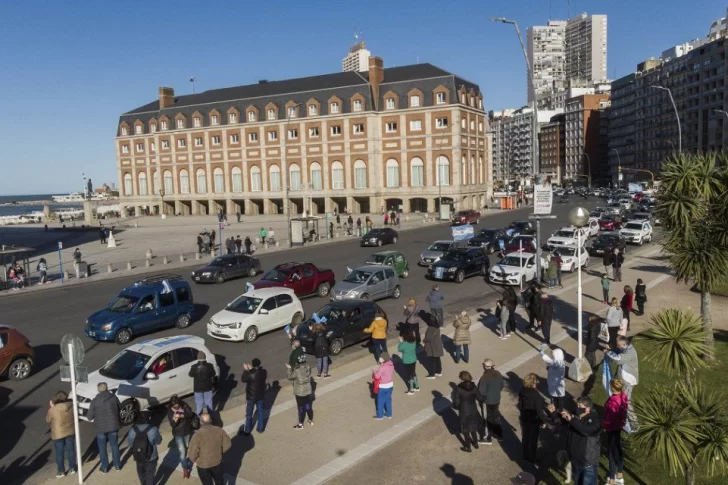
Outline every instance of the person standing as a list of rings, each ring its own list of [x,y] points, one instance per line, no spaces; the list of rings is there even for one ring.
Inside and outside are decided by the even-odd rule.
[[[408,389],[407,394],[412,395],[420,390],[418,380],[416,373],[416,364],[417,360],[416,351],[416,341],[414,333],[411,331],[405,331],[404,336],[399,338],[400,342],[397,349],[400,354],[401,359],[405,369],[405,373],[408,384]]]
[[[252,253],[251,249],[252,245],[252,241],[249,236],[246,236],[244,243],[246,249],[246,253],[247,255],[251,255]]]
[[[620,252],[618,248],[614,248],[614,255],[611,261],[613,269],[613,279],[618,282],[622,282],[622,268],[624,261],[624,255]]]
[[[608,305],[610,301],[609,295],[610,283],[607,273],[603,273],[601,279],[601,285],[603,293],[603,303]]]
[[[392,419],[392,402],[393,384],[394,366],[387,352],[383,352],[379,357],[378,362],[378,366],[373,369],[372,379],[379,381],[376,403],[377,409],[375,419],[380,420],[384,418]]]
[[[43,284],[47,282],[47,271],[48,267],[45,258],[40,258],[40,259],[37,266],[37,270],[38,270],[40,275],[39,284]]]
[[[518,303],[518,298],[513,287],[508,286],[503,294],[503,301],[508,310],[507,333],[507,337],[512,336],[510,335],[516,331],[516,311]]]
[[[235,243],[236,253],[241,254],[242,252],[242,244],[243,242],[240,235],[237,235],[235,239]]]
[[[102,244],[106,244],[106,236],[105,231],[103,227],[102,226],[99,230],[99,236],[101,245]]]
[[[77,279],[81,279],[81,270],[80,266],[82,261],[82,254],[79,248],[78,247],[74,250],[73,255],[74,263],[74,267]]]
[[[547,382],[548,392],[551,399],[551,403],[558,409],[562,409],[564,404],[565,390],[565,364],[563,351],[559,348],[555,348],[552,353],[553,357],[548,356],[544,349],[541,351],[542,359],[547,365]]]
[[[353,231],[354,223],[353,217],[349,214],[347,221],[349,229],[349,233],[347,234],[351,235]]]
[[[381,354],[387,352],[387,331],[388,323],[382,313],[378,312],[376,316],[368,328],[364,329],[365,333],[371,334],[371,338],[375,361],[379,362]]]
[[[265,246],[265,240],[267,236],[267,232],[265,228],[263,227],[262,226],[259,232],[259,236],[261,240],[261,245]]]
[[[236,218],[238,223],[242,222],[241,221],[241,213],[239,208],[236,212]]]
[[[429,365],[430,369],[426,378],[431,379],[442,376],[442,364],[441,359],[444,353],[444,351],[440,329],[438,322],[430,322],[425,333],[424,343],[425,351],[429,361]]]
[[[631,431],[636,431],[638,424],[636,415],[634,412],[632,396],[634,388],[639,382],[639,361],[637,351],[632,345],[627,337],[619,336],[617,339],[617,345],[615,350],[608,350],[605,355],[611,360],[617,363],[618,367],[617,377],[620,378],[623,384],[623,389],[628,398],[628,404],[627,419],[630,425]]]
[[[109,465],[107,451],[107,443],[110,445],[113,465],[116,470],[121,470],[121,460],[118,439],[118,432],[121,427],[119,415],[120,407],[117,397],[109,391],[106,382],[100,382],[97,386],[98,393],[92,400],[88,410],[87,419],[93,422],[96,434],[96,439],[99,451],[100,467],[99,471],[103,474],[108,473],[109,469]]]
[[[501,393],[504,386],[504,379],[501,373],[495,369],[494,362],[490,359],[485,359],[483,363],[484,372],[478,383],[478,389],[484,398],[485,412],[483,413],[485,421],[483,428],[482,438],[479,442],[486,445],[491,445],[493,436],[499,441],[503,440],[503,434],[499,407],[501,400]]]
[[[168,418],[178,452],[179,456],[180,464],[183,470],[183,475],[186,480],[190,476],[191,464],[187,457],[189,445],[193,430],[192,422],[195,416],[190,407],[181,399],[176,394],[171,397],[168,412]]]
[[[387,226],[389,223],[389,214],[385,212],[383,219],[384,226]]]
[[[646,286],[642,279],[638,279],[635,287],[634,298],[638,308],[637,315],[644,315],[644,305],[646,301],[647,303]]]
[[[612,267],[613,261],[614,253],[608,250],[605,250],[603,258],[604,274],[608,274],[611,267]]]
[[[361,237],[362,235],[362,222],[360,217],[359,217],[356,222],[357,232],[357,237]]]
[[[628,284],[624,288],[624,294],[621,300],[620,304],[623,314],[623,318],[627,319],[628,324],[627,326],[627,330],[631,329],[630,328],[630,324],[631,314],[633,309],[634,295],[632,288]]]
[[[537,283],[533,282],[531,287],[531,291],[530,296],[527,300],[529,319],[529,325],[527,330],[534,330],[535,323],[539,322],[540,318],[541,298],[542,294],[540,288]]]
[[[612,350],[615,348],[618,334],[623,316],[623,312],[620,307],[620,303],[615,296],[611,301],[611,305],[607,312],[606,318],[609,334],[609,346]]]
[[[73,410],[73,402],[68,400],[68,394],[62,391],[58,391],[50,402],[46,418],[46,423],[50,424],[51,436],[53,443],[57,468],[57,479],[66,476],[65,459],[66,456],[68,460],[68,474],[75,474],[77,466],[75,452],[75,434]]]
[[[598,315],[590,314],[587,323],[587,334],[585,344],[585,357],[592,370],[592,374],[587,379],[584,385],[582,395],[589,395],[593,387],[595,381],[598,368],[597,362],[596,353],[599,348],[599,335],[601,332],[601,319]]]
[[[508,331],[509,309],[501,299],[497,301],[496,315],[499,320],[499,339],[504,340],[509,337]]]
[[[453,340],[455,347],[455,363],[459,363],[461,356],[466,365],[469,361],[469,346],[471,342],[471,338],[470,331],[471,321],[468,315],[467,311],[462,311],[456,318],[453,324],[455,331]]]
[[[479,448],[477,434],[481,419],[476,402],[482,402],[485,400],[478,387],[473,382],[471,374],[467,371],[460,371],[459,376],[460,382],[455,389],[452,402],[454,408],[458,410],[462,439],[464,445],[461,450],[469,453],[472,452],[471,446],[477,449]]]
[[[212,420],[209,414],[205,412],[200,416],[201,428],[191,437],[188,453],[188,457],[193,463],[197,465],[198,476],[202,485],[224,485],[225,482],[223,472],[223,456],[231,447],[231,441],[229,436],[222,428],[212,425]]]
[[[623,452],[621,438],[622,431],[627,421],[627,412],[629,404],[627,395],[623,391],[623,383],[620,378],[615,378],[610,381],[610,387],[611,395],[604,405],[604,417],[602,423],[602,427],[606,435],[606,443],[609,467],[608,472],[608,485],[620,485],[624,483],[623,474]]]
[[[414,333],[416,340],[417,345],[421,345],[420,328],[420,318],[415,298],[410,298],[407,305],[404,306],[404,314],[406,327]]]
[[[546,272],[546,276],[548,281],[549,288],[552,288],[556,286],[558,272],[557,268],[557,264],[553,256],[548,259],[548,264]]]
[[[193,378],[193,389],[196,408],[196,414],[200,415],[205,408],[209,414],[213,412],[212,392],[214,387],[214,382],[216,375],[214,366],[210,363],[206,361],[206,354],[200,350],[197,357],[197,363],[191,367],[188,376]]]
[[[555,263],[556,267],[556,277],[558,285],[562,288],[563,288],[562,281],[562,267],[563,261],[559,253],[555,252],[552,257]],[[578,267],[578,262],[577,265]]]
[[[588,485],[596,485],[598,466],[601,449],[600,439],[601,427],[601,420],[593,406],[590,398],[582,396],[577,399],[577,413],[573,415],[565,410],[560,410],[561,417],[568,423],[567,439],[569,456],[571,461],[572,477],[575,484]]]
[[[437,284],[432,287],[432,289],[425,298],[430,307],[431,314],[435,316],[440,327],[444,327],[444,323],[443,304],[444,298],[440,292],[440,288]]]
[[[304,419],[307,415],[310,427],[314,425],[313,419],[312,398],[312,388],[311,384],[312,376],[311,368],[307,362],[305,355],[300,355],[294,368],[286,364],[288,380],[293,381],[293,390],[297,405],[298,411],[298,421],[294,429],[304,429]]]
[[[522,432],[522,451],[523,459],[530,463],[535,463],[537,459],[537,452],[540,429],[546,426],[548,418],[545,412],[545,404],[541,395],[536,388],[538,380],[538,375],[531,373],[525,376],[523,380],[523,385],[518,397],[518,408],[520,412],[520,420]]]
[[[550,338],[550,333],[553,316],[553,308],[552,303],[547,294],[543,293],[541,295],[541,303],[539,311],[540,325],[542,330],[544,341],[547,345],[551,345]]]
[[[330,354],[328,338],[326,336],[326,326],[320,323],[313,325],[311,330],[314,336],[314,349],[317,365],[317,377],[321,378],[323,373],[323,378],[330,378],[329,372]]]
[[[141,485],[154,485],[156,472],[158,463],[158,451],[157,446],[162,443],[162,438],[157,427],[150,424],[152,416],[151,411],[145,410],[140,412],[135,424],[129,431],[127,435],[127,443],[132,451],[132,455],[136,463],[137,473]]]
[[[252,433],[253,421],[253,413],[257,412],[257,432],[261,434],[264,430],[264,421],[265,417],[264,408],[264,404],[267,376],[267,371],[262,367],[261,362],[258,358],[254,358],[249,366],[246,362],[243,366],[243,373],[240,381],[246,385],[245,393],[246,395],[246,417],[244,425],[241,431],[245,435],[249,435]]]

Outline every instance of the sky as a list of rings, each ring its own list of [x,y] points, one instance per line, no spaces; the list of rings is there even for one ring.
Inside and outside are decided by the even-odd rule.
[[[671,0],[605,1],[583,0],[562,1],[532,0],[443,2],[432,0],[321,0],[310,2],[283,0],[156,1],[128,0],[124,2],[26,0],[0,3],[0,195],[64,193],[83,190],[82,172],[92,179],[96,188],[103,183],[117,183],[114,138],[119,115],[156,99],[158,86],[173,86],[177,95],[191,92],[190,76],[197,77],[196,91],[254,83],[261,79],[278,80],[340,71],[342,58],[354,42],[354,32],[360,32],[372,53],[383,58],[385,67],[429,62],[480,85],[487,110],[520,107],[526,103],[525,62],[513,27],[488,21],[489,17],[507,17],[517,21],[524,35],[530,25],[544,25],[548,19],[563,19],[581,12],[608,15],[608,75],[615,79],[635,71],[636,64],[677,44],[705,36],[712,21],[725,15],[726,3],[716,0],[693,2]]]

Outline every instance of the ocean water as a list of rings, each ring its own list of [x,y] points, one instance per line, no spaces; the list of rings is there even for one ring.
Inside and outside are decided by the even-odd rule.
[[[52,194],[38,194],[36,195],[16,195],[0,196],[0,216],[10,216],[28,214],[36,211],[43,212],[43,204],[23,204],[23,202],[38,201],[52,201]],[[49,202],[51,209],[70,208],[77,208],[82,207],[83,203],[74,203],[54,204]],[[13,205],[2,205],[18,201],[21,204]]]

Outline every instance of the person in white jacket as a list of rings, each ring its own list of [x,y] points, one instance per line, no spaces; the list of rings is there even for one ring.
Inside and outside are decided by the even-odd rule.
[[[563,409],[563,402],[565,395],[565,366],[563,350],[559,348],[555,348],[552,352],[553,357],[550,357],[545,351],[543,347],[541,351],[542,358],[547,365],[547,382],[548,392],[552,403],[556,409]]]

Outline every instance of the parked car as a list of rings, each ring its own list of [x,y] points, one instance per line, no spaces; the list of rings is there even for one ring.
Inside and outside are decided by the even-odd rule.
[[[570,247],[561,247],[555,248],[554,252],[561,256],[562,262],[561,270],[565,272],[574,272],[577,268],[582,267],[586,268],[589,263],[589,254],[584,246],[580,246],[577,257],[577,249],[574,245]]]
[[[615,231],[621,229],[622,219],[620,215],[612,214],[608,214],[599,219],[599,227],[601,231]]]
[[[336,284],[332,290],[331,295],[332,300],[352,299],[375,300],[390,297],[397,299],[401,296],[401,291],[399,278],[393,268],[379,265],[364,265],[352,270],[345,278]]]
[[[16,328],[8,325],[0,325],[0,376],[8,378],[15,381],[23,380],[29,377],[32,373],[35,361],[35,356],[33,348],[30,341]]]
[[[305,314],[301,303],[291,288],[271,287],[247,292],[237,298],[222,310],[211,317],[207,325],[207,332],[211,337],[222,340],[254,342],[259,334],[282,328],[290,323],[297,324],[302,322]]]
[[[615,201],[615,202],[608,203],[607,208],[607,213],[609,214],[621,216],[625,210],[621,203]]]
[[[555,232],[547,241],[547,245],[552,248],[564,246],[576,246],[579,242],[583,245],[585,245],[588,239],[589,231],[587,227],[578,228],[571,226],[566,226]]]
[[[76,384],[79,418],[88,421],[88,410],[92,399],[98,394],[97,385],[101,382],[105,382],[110,392],[114,393],[120,402],[120,420],[123,425],[134,424],[140,410],[165,404],[174,395],[183,396],[193,394],[193,378],[188,375],[191,367],[197,362],[198,352],[204,352],[215,369],[216,376],[221,375],[213,354],[205,345],[204,338],[188,335],[180,335],[140,342],[123,349],[96,371],[89,373],[87,382]],[[154,364],[166,362],[164,366]]]
[[[524,284],[536,278],[535,254],[527,252],[517,252],[508,254],[489,270],[488,277],[489,281],[496,284],[509,285],[517,285]]]
[[[347,299],[338,301],[332,301],[315,312],[319,317],[326,320],[325,325],[327,331],[326,335],[331,355],[338,355],[346,347],[370,338],[371,334],[365,333],[364,329],[368,328],[379,312],[387,319],[386,314],[379,305],[371,301],[358,299]],[[310,318],[297,328],[297,336],[305,353],[314,354],[315,336],[310,332],[311,325],[316,322]]]
[[[651,213],[638,211],[639,212],[635,212],[630,215],[629,221],[646,221],[652,223],[653,219]]]
[[[360,244],[361,247],[368,246],[381,246],[384,244],[395,244],[398,239],[398,233],[393,229],[388,227],[386,228],[377,228],[373,229],[361,237]]]
[[[482,229],[473,237],[468,240],[468,245],[470,246],[483,248],[486,252],[491,254],[500,248],[499,240],[504,242],[510,239],[503,229]]]
[[[520,235],[511,238],[505,243],[503,251],[500,251],[500,256],[502,257],[506,254],[523,250],[523,251],[536,253],[536,236],[526,235]]]
[[[626,242],[620,235],[618,232],[606,232],[598,235],[596,239],[592,241],[591,245],[587,249],[590,255],[597,256],[603,256],[607,252],[612,252],[617,247],[621,252],[625,252]]]
[[[406,278],[409,274],[409,265],[404,253],[397,251],[380,251],[369,256],[365,262],[366,264],[375,265],[384,265],[392,267],[400,278]]]
[[[321,269],[311,263],[291,262],[281,264],[268,272],[259,280],[252,284],[254,288],[258,289],[278,287],[289,288],[293,290],[296,296],[301,297],[316,295],[320,297],[324,297],[328,296],[331,288],[335,283],[335,276],[332,270],[328,269]]]
[[[641,246],[644,242],[651,242],[652,238],[652,227],[650,223],[646,221],[628,221],[622,228],[620,231],[620,235],[624,238],[627,243],[633,243]]]
[[[246,255],[236,254],[231,254],[214,258],[204,266],[191,272],[192,280],[196,283],[216,283],[220,284],[230,279],[249,276],[253,277],[261,272],[261,265],[259,260]]]
[[[590,218],[595,218],[596,220],[600,220],[606,213],[606,209],[599,207],[596,208],[590,212]]]
[[[175,326],[181,329],[186,328],[192,323],[194,308],[191,286],[180,275],[155,275],[135,283],[123,289],[109,304],[106,308],[90,315],[87,320],[84,333],[87,337],[100,341],[113,341],[121,345],[127,344],[136,336]]]
[[[458,283],[462,283],[466,277],[476,275],[487,276],[490,265],[489,259],[482,248],[469,248],[465,249],[454,249],[447,252],[440,260],[433,264],[428,269],[428,276],[433,279],[438,280],[453,280]]]
[[[529,221],[525,220],[518,220],[512,222],[506,230],[506,232],[509,236],[528,235],[536,235],[536,229],[533,223]]]
[[[452,218],[452,225],[474,224],[478,224],[481,213],[477,211],[473,210],[462,210],[454,214]]]
[[[428,266],[438,260],[449,250],[456,247],[465,247],[467,243],[462,241],[440,240],[436,241],[421,253],[419,262],[417,263],[421,266]]]

